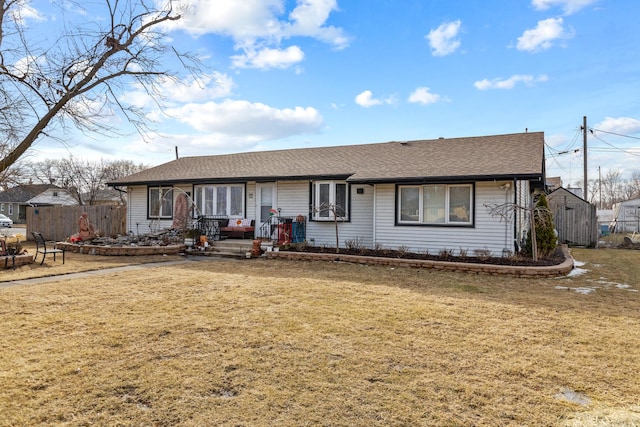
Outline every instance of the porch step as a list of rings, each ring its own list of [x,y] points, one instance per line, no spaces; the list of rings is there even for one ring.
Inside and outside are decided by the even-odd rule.
[[[251,251],[253,244],[253,239],[228,239],[226,240],[222,240],[211,242],[209,247],[204,251],[193,251],[192,254],[202,256],[213,256],[237,258],[246,258],[246,253]]]

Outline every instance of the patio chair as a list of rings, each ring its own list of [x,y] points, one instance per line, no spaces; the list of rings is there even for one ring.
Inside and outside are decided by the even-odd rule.
[[[48,248],[45,240],[42,234],[38,232],[31,232],[34,238],[36,243],[36,253],[34,257],[34,263],[39,254],[42,254],[43,258],[40,264],[41,266],[43,264],[47,254],[53,254],[54,262],[56,261],[56,254],[62,253],[62,260],[64,265],[65,259],[65,250],[56,248],[55,243],[53,243],[53,248]]]

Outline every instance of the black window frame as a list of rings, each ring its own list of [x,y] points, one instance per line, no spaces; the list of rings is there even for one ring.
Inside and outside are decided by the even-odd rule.
[[[476,210],[475,206],[476,194],[476,187],[475,182],[434,182],[432,183],[409,183],[396,185],[395,206],[395,225],[400,226],[442,227],[471,228],[475,227],[475,220]],[[446,197],[443,212],[445,216],[443,222],[424,222],[424,189],[428,187],[438,187],[436,186],[446,187]],[[466,187],[470,188],[469,195],[469,221],[464,222],[460,221],[451,220],[451,200],[450,189],[455,187]],[[418,201],[417,200],[418,207],[417,220],[413,221],[402,218],[402,190],[406,188],[419,188]]]

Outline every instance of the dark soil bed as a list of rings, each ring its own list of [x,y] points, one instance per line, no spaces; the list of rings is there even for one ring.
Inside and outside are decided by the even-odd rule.
[[[457,256],[450,254],[441,254],[435,255],[388,249],[381,249],[377,250],[369,249],[340,249],[338,254],[345,255],[350,255],[406,259],[472,263],[483,264],[518,266],[551,266],[560,264],[566,260],[560,247],[558,247],[552,254],[548,256],[535,261],[530,257],[518,254],[507,257],[497,257]],[[323,253],[336,254],[335,247],[306,246],[292,247],[285,250],[292,252]]]

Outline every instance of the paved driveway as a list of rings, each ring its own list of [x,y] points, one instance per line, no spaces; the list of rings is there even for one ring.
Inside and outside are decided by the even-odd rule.
[[[17,234],[21,234],[26,237],[26,226],[21,224],[17,224],[19,225],[15,225],[11,228],[6,228],[4,227],[0,228],[0,235],[12,236]]]

